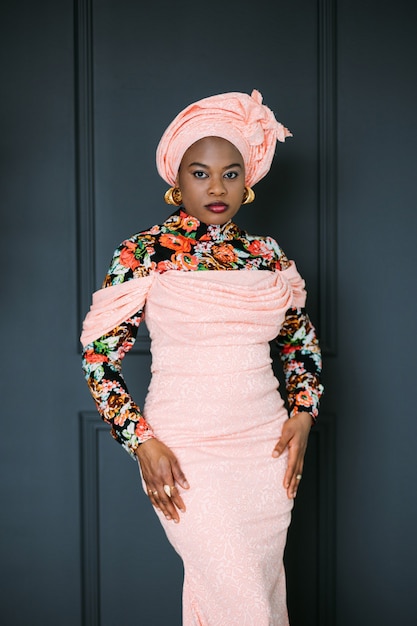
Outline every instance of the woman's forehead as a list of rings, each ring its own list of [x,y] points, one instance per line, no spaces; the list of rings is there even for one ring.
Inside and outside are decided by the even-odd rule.
[[[230,161],[230,164],[239,164],[243,166],[243,157],[237,148],[230,142],[226,139],[214,136],[209,136],[198,140],[189,147],[184,154],[182,161],[184,163],[190,163],[196,160],[201,163],[208,161]]]

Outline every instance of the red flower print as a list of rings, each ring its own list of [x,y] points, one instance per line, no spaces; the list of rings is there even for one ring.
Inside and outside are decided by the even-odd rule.
[[[182,235],[168,234],[162,234],[160,237],[159,242],[161,246],[174,250],[178,252],[189,252],[191,249],[191,244],[190,240],[186,237]]]
[[[134,253],[137,247],[135,243],[128,241],[124,241],[124,247],[120,254],[120,264],[133,270],[140,266],[141,262],[135,258]]]
[[[236,254],[232,245],[230,244],[221,244],[217,245],[212,245],[212,253],[215,258],[221,262],[226,263],[231,263],[236,262],[238,258]]]
[[[282,346],[281,350],[282,354],[288,354],[292,353],[296,351],[298,346],[297,346],[293,344],[287,344],[283,346]]]
[[[178,269],[176,264],[171,261],[167,260],[163,261],[161,261],[157,264],[156,269],[157,271],[162,273],[163,272],[170,270],[176,270]]]
[[[188,232],[191,232],[197,230],[199,223],[199,221],[195,218],[194,217],[182,214],[184,216],[182,219],[181,223],[181,227],[184,231]]]
[[[308,390],[301,390],[295,397],[295,403],[300,406],[309,407],[313,405],[314,404],[312,396],[310,391]]]
[[[199,262],[197,256],[181,252],[171,256],[172,262],[176,263],[176,265],[182,269],[193,270],[197,269]]]
[[[261,256],[269,260],[273,258],[273,252],[263,241],[255,240],[247,247],[248,251],[254,256]]]
[[[108,362],[109,360],[107,356],[103,354],[96,353],[93,349],[90,349],[85,352],[85,358],[88,363],[93,363]]]
[[[135,434],[139,437],[145,432],[150,429],[145,419],[141,416],[140,416],[138,420],[138,422],[135,428]]]

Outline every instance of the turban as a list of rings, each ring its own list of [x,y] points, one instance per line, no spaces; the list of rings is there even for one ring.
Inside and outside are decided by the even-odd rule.
[[[257,90],[253,90],[251,95],[237,92],[224,93],[203,99],[190,105],[180,112],[165,131],[158,145],[156,157],[158,173],[170,185],[175,185],[179,167],[184,154],[191,145],[203,137],[214,136],[224,138],[233,144],[241,153],[245,166],[245,185],[252,186],[263,178],[270,169],[277,141],[285,142],[285,138],[292,135],[282,124],[277,121],[272,111],[262,103],[262,96]]]

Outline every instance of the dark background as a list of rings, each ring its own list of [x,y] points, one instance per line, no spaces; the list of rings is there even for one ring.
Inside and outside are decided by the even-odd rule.
[[[417,623],[416,472],[417,415],[415,398],[416,342],[416,82],[415,3],[335,0],[194,2],[114,0],[3,0],[0,5],[1,45],[1,307],[2,315],[1,436],[0,621],[3,626],[179,626],[181,622],[181,565],[155,520],[132,461],[111,439],[95,411],[80,370],[79,330],[93,291],[99,287],[113,251],[121,240],[162,220],[170,211],[162,201],[166,186],[157,174],[153,160],[158,140],[172,117],[190,102],[219,92],[261,90],[265,102],[295,136],[279,147],[270,175],[256,186],[257,200],[239,213],[238,223],[254,232],[273,235],[296,262],[309,287],[308,310],[319,331],[325,354],[326,395],[319,427],[312,432],[306,467],[286,550],[291,626],[413,626]],[[142,404],[149,380],[149,353],[144,331],[133,354],[126,361],[126,376],[136,399]]]

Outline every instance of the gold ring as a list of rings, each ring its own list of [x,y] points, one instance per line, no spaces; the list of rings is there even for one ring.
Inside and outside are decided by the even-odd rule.
[[[155,496],[159,495],[158,494],[158,491],[154,491],[151,493]]]
[[[296,475],[296,480],[300,481],[302,479],[302,475],[301,474],[297,474],[299,475]]]
[[[169,485],[165,484],[163,487],[164,490],[168,497],[171,498],[171,487]]]

